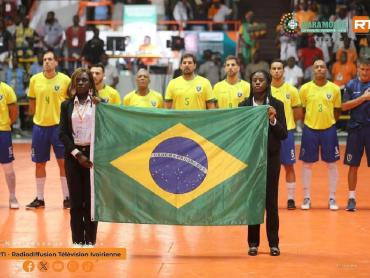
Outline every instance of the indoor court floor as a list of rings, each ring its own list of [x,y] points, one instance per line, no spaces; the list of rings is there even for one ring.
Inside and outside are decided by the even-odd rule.
[[[65,268],[60,272],[56,272],[51,269],[43,273],[37,269],[30,273],[23,270],[23,260],[0,260],[0,277],[146,277],[285,277],[370,277],[370,172],[363,157],[359,175],[357,198],[358,211],[354,212],[345,211],[347,200],[347,167],[343,165],[342,160],[338,162],[340,178],[337,194],[337,201],[340,206],[340,211],[330,211],[327,206],[328,197],[327,173],[325,163],[319,162],[313,168],[312,199],[312,209],[308,211],[296,210],[290,211],[286,210],[286,189],[283,169],[281,173],[279,198],[280,216],[280,239],[281,257],[270,257],[265,233],[265,225],[261,227],[261,246],[257,257],[248,257],[246,239],[247,231],[245,226],[200,227],[99,223],[98,232],[98,247],[126,247],[128,259],[120,261],[91,261],[92,266],[88,271],[82,268],[82,261],[78,261],[79,267],[73,272],[66,267],[68,260],[64,260]],[[14,151],[16,158],[14,165],[17,177],[17,196],[22,208],[18,210],[8,210],[8,194],[2,170],[0,173],[0,247],[36,247],[41,246],[64,247],[70,246],[71,236],[69,225],[69,210],[62,210],[62,196],[57,165],[54,157],[47,165],[47,180],[45,190],[46,208],[33,211],[25,210],[25,206],[35,198],[34,166],[30,159],[30,144],[15,144]],[[302,203],[301,163],[299,161],[296,165],[297,183],[297,207]],[[345,150],[341,145],[341,156]]]

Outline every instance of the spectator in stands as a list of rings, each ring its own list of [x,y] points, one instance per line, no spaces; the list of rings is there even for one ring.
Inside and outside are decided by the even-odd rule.
[[[252,63],[251,63],[246,66],[245,75],[245,80],[250,80],[251,73],[261,70],[268,72],[269,70],[269,64],[265,61],[260,59],[260,52],[258,49],[254,54],[252,58]]]
[[[62,49],[63,29],[56,18],[55,19],[55,14],[52,10],[47,13],[47,17],[45,21],[45,24],[42,29],[41,32],[40,36],[42,37],[42,41],[46,50],[53,50],[54,54],[55,52],[58,57],[60,57],[62,53]]]
[[[16,28],[15,35],[15,41],[16,53],[18,58],[30,58],[34,56],[34,50],[33,46],[35,41],[39,38],[37,33],[33,28],[29,27],[29,20],[26,16],[20,25]]]
[[[232,9],[225,5],[222,0],[213,0],[213,4],[209,10],[208,17],[209,19],[214,21],[215,22],[221,22],[225,21],[227,16],[228,16],[232,13]],[[215,24],[213,27],[214,30],[227,30],[227,24]],[[212,8],[213,6],[213,11],[211,10]],[[212,11],[211,13],[210,15],[210,11]]]
[[[73,59],[74,60],[68,62],[68,70],[70,74],[75,70],[73,69],[80,67],[81,65],[80,59],[81,57],[82,49],[85,44],[86,40],[86,29],[84,26],[80,26],[79,23],[79,16],[74,14],[73,19],[73,25],[67,28],[66,31],[66,36],[67,54],[69,59]]]
[[[179,0],[176,4],[173,11],[173,18],[181,24],[184,29],[187,25],[186,26],[186,21],[194,19],[193,18],[193,10],[190,3],[186,0]]]
[[[13,19],[16,17],[17,13],[17,6],[15,1],[13,0],[3,0],[2,3],[3,18],[6,19]]]
[[[5,82],[14,89],[15,92],[17,96],[17,99],[21,98],[25,96],[25,87],[28,81],[27,78],[26,74],[23,68],[18,67],[18,59],[15,57],[13,57],[11,62],[12,66],[6,70],[5,75]]]
[[[365,41],[364,39],[364,41],[363,45],[360,46],[360,48],[359,57],[363,59],[370,59],[370,37],[368,34]]]
[[[5,26],[4,21],[0,19],[0,68],[0,72],[3,70],[4,73],[7,68],[7,60],[10,55],[13,46],[12,37],[10,33],[6,30]],[[0,76],[0,80],[4,80],[4,76]]]
[[[220,71],[218,67],[214,62],[212,59],[212,51],[208,49],[203,52],[203,57],[204,61],[200,66],[198,72],[199,75],[204,77],[209,80],[212,86],[214,86],[220,79]]]
[[[311,67],[316,59],[323,59],[323,54],[322,50],[316,47],[314,37],[310,36],[308,39],[308,47],[307,47],[300,49],[298,55],[301,60],[301,61],[303,68],[304,73],[304,77],[306,80],[310,79],[311,75],[312,69]]]
[[[104,42],[103,40],[99,38],[99,29],[95,27],[93,29],[93,33],[94,33],[93,37],[91,40],[87,41],[83,48],[81,55],[84,63],[88,65],[96,64],[100,62],[100,58],[101,56],[104,52]]]
[[[335,62],[333,66],[332,71],[333,82],[337,85],[342,89],[343,89],[346,84],[352,79],[356,76],[357,70],[355,64],[349,61],[347,57],[347,52],[343,51],[341,54],[340,59]]]
[[[37,61],[34,62],[31,66],[29,71],[29,75],[30,77],[38,73],[43,71],[43,53],[41,52],[40,51],[37,55]]]
[[[302,22],[314,21],[316,18],[316,13],[311,10],[306,0],[300,3],[302,4],[299,5],[299,9],[295,14],[297,20],[299,24],[299,26],[301,26]]]
[[[354,47],[350,47],[351,45],[351,39],[345,34],[343,37],[343,47],[340,47],[336,53],[336,60],[339,61],[341,56],[341,53],[346,52],[347,54],[347,60],[351,63],[356,63],[357,59],[357,53],[355,48]]]
[[[151,42],[151,37],[147,35],[144,38],[143,44],[140,45],[138,51],[140,56],[141,55],[147,55],[149,56],[159,54],[155,52],[159,51],[158,50],[157,47],[153,44]],[[141,58],[139,61],[140,64],[146,66],[156,64],[156,63],[158,59],[157,58],[147,57],[145,58]]]
[[[333,32],[332,38],[333,40],[333,53],[336,53],[340,47],[341,48],[343,45],[342,35],[348,36],[349,39],[351,39],[352,43],[351,47],[355,48],[355,44],[352,42],[356,40],[356,36],[352,30],[351,26],[352,26],[351,18],[348,16],[347,12],[347,8],[343,6],[339,8],[338,15],[334,22],[336,24],[344,24],[348,26],[348,32],[344,34],[343,33]]]
[[[117,68],[109,63],[108,59],[108,55],[104,53],[104,54],[101,55],[101,59],[103,66],[104,64],[105,79],[105,83],[113,88],[117,88],[116,87],[119,82],[119,74]]]
[[[293,57],[289,57],[287,61],[287,66],[284,67],[284,77],[286,82],[298,88],[301,86],[303,79],[303,72],[301,68],[296,65],[296,59]]]
[[[280,59],[283,61],[288,61],[286,60],[290,57],[294,57],[297,61],[298,60],[297,51],[297,45],[296,40],[294,37],[286,35],[284,31],[282,30],[281,29],[278,33],[279,37],[278,39],[280,44]]]
[[[254,13],[251,11],[247,11],[245,14],[245,22],[240,26],[239,33],[239,38],[240,36],[239,43],[239,49],[240,49],[246,64],[248,64],[251,62],[253,53],[253,49],[255,48],[256,44],[255,40],[253,40],[249,33],[248,29],[252,24],[253,17]]]
[[[331,51],[332,49],[332,39],[330,35],[326,33],[319,33],[315,35],[314,36],[315,42],[315,46],[323,51],[323,58],[326,63],[330,63],[332,55]]]

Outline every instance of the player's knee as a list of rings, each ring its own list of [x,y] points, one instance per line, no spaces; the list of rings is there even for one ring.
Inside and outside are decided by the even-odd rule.
[[[11,162],[9,163],[7,163],[1,164],[4,171],[5,175],[9,175],[14,174],[14,172],[13,163]]]

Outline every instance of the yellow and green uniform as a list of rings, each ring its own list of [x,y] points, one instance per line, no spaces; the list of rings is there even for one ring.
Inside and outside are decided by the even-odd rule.
[[[98,95],[105,103],[114,104],[121,104],[120,95],[117,90],[116,90],[110,86],[106,85],[104,85],[104,87],[100,90],[98,91]]]
[[[3,82],[0,82],[0,131],[11,131],[11,121],[9,116],[9,112],[8,105],[13,104],[15,104],[17,101],[16,95],[14,91],[10,86]]]
[[[175,79],[171,80],[168,85],[165,96],[165,101],[172,101],[172,105],[173,109],[186,110],[206,109],[206,102],[211,101],[215,99],[210,82],[207,79],[200,76],[196,76],[191,80],[186,80],[181,76]]]
[[[301,102],[297,88],[286,82],[284,82],[280,87],[276,87],[272,86],[271,87],[272,96],[283,102],[287,127],[288,130],[292,130],[296,128],[296,124],[295,123],[293,110],[294,108],[301,107]]]
[[[43,126],[49,126],[58,125],[60,120],[60,110],[61,104],[67,97],[67,92],[70,81],[70,79],[67,75],[58,72],[54,77],[49,79],[44,76],[43,72],[31,76],[29,88],[28,97],[35,99],[36,105],[35,109],[35,113],[33,121],[36,125]]]
[[[136,91],[132,91],[126,95],[123,99],[123,104],[126,106],[140,107],[147,108],[163,108],[163,99],[162,95],[158,92],[153,90],[151,90],[144,96],[139,95]]]
[[[335,84],[329,81],[323,86],[317,86],[314,81],[310,81],[302,86],[299,92],[303,108],[306,110],[304,124],[312,129],[319,130],[327,129],[335,124],[334,108],[341,108],[341,99],[340,88]]]
[[[244,80],[240,80],[234,84],[227,83],[226,79],[215,84],[214,89],[213,87],[213,92],[217,101],[219,108],[233,108],[238,107],[239,103],[243,101],[244,99],[249,97],[250,93],[250,84]]]

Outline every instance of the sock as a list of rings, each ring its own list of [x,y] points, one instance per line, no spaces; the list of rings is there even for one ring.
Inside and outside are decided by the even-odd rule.
[[[329,199],[334,199],[335,201],[335,196],[338,180],[338,171],[337,166],[335,162],[331,163],[327,163],[328,170],[329,186]]]
[[[2,164],[2,167],[4,171],[5,175],[6,182],[8,187],[9,195],[9,199],[11,199],[15,198],[16,179],[15,173],[13,167],[13,163],[11,162],[9,163]]]
[[[61,176],[60,178],[61,182],[62,190],[64,199],[67,199],[65,198],[69,197],[69,193],[68,188],[67,181],[66,177]]]
[[[36,178],[37,194],[37,199],[40,200],[44,200],[44,189],[46,178],[47,177],[43,177],[41,178]]]
[[[355,199],[355,195],[356,191],[349,191],[349,199]]]
[[[296,183],[294,182],[287,182],[286,184],[287,186],[288,200],[290,199],[294,200],[295,198],[295,191]]]
[[[312,173],[312,164],[314,163],[305,163],[305,162],[303,163],[302,176],[303,188],[304,198],[310,198],[310,192]]]

